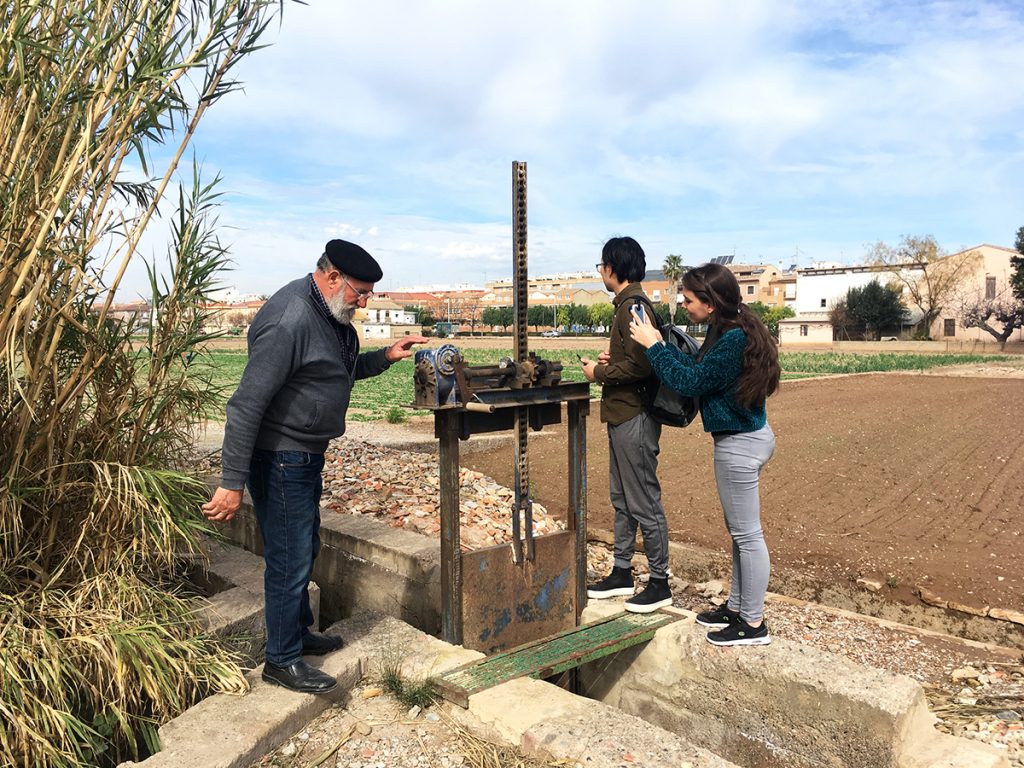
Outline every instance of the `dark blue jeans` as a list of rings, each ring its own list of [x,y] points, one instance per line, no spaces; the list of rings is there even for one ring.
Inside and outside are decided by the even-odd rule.
[[[322,492],[323,454],[294,451],[270,451],[256,449],[252,457],[248,485],[263,538],[265,567],[265,615],[267,631],[266,660],[275,666],[288,666],[301,658],[302,640],[314,622],[307,591],[314,561],[320,550],[320,519],[319,504]]]

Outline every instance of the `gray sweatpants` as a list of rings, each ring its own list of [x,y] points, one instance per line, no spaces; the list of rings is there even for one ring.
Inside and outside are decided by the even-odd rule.
[[[714,465],[717,488],[723,508],[726,526],[732,539],[732,576],[728,607],[738,612],[745,622],[756,622],[763,618],[764,601],[770,574],[770,560],[760,521],[759,478],[762,469],[772,456],[775,448],[775,435],[768,425],[755,432],[714,436]]]
[[[614,566],[629,569],[634,554],[636,531],[640,527],[652,577],[662,579],[668,576],[668,530],[664,510],[661,503],[661,488],[656,474],[658,461],[661,426],[643,410],[639,415],[619,425],[608,425],[610,482],[610,499],[615,512],[615,533]]]

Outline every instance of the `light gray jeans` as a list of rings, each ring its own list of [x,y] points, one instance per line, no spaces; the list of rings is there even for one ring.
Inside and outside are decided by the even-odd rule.
[[[615,512],[614,528],[615,532],[614,565],[620,568],[629,568],[634,554],[637,527],[641,531],[652,578],[665,579],[668,575],[668,531],[657,472],[661,426],[644,410],[639,415],[619,425],[608,424],[610,485],[610,499]]]
[[[770,560],[760,521],[759,478],[762,469],[772,456],[775,448],[775,435],[768,425],[755,432],[714,436],[714,465],[717,488],[723,508],[726,526],[732,540],[732,571],[731,588],[727,605],[747,622],[757,622],[763,618],[764,601],[770,574]]]

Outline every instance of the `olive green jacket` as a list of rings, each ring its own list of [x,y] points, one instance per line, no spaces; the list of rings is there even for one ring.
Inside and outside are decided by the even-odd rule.
[[[627,285],[614,297],[615,314],[611,329],[609,349],[609,363],[595,367],[595,379],[602,385],[601,422],[615,425],[622,424],[638,415],[645,408],[639,386],[651,375],[651,367],[645,348],[630,337],[629,327],[632,319],[630,308],[634,298],[641,298],[645,301],[644,308],[649,313],[651,304],[639,281]],[[657,325],[656,319],[650,318]]]

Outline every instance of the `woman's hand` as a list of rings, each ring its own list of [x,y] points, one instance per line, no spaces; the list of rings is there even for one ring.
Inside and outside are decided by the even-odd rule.
[[[630,325],[630,334],[633,339],[644,347],[649,348],[658,342],[662,341],[662,337],[658,329],[654,327],[649,318],[648,313],[644,312],[642,322],[634,312]]]

